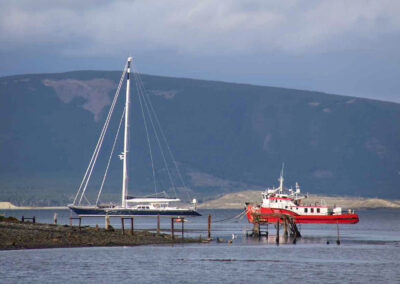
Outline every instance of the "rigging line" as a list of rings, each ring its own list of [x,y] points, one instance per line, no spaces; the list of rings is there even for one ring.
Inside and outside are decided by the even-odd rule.
[[[78,197],[82,188],[83,184],[84,184],[88,174],[89,170],[92,166],[93,161],[95,154],[98,150],[99,146],[99,139],[98,141],[95,148],[90,161],[80,185],[77,193],[74,199],[73,204],[75,204]],[[127,63],[126,63],[119,83],[118,88],[114,96],[114,101],[118,95],[120,89],[127,70]],[[102,135],[105,129],[105,125],[104,125],[102,130],[100,136]],[[107,117],[109,116],[111,109],[110,109],[109,113]]]
[[[116,95],[110,108],[109,114],[103,127],[104,131],[102,132],[98,141],[98,145],[97,152],[96,152],[92,163],[84,186],[82,192],[79,203],[80,204],[85,193],[94,168],[96,162],[101,148],[103,144],[104,138],[106,134],[111,118],[113,111],[114,110],[121,86],[119,86]]]
[[[150,98],[147,92],[144,91],[144,92],[153,115],[155,117],[156,125],[157,125],[166,146],[169,154],[174,165],[178,176],[180,180],[180,181],[185,189],[187,188],[180,171],[176,161],[173,155],[168,142],[165,135],[164,131],[163,131],[157,114],[155,111]],[[142,81],[139,73],[138,72],[138,77],[140,81],[142,87],[144,90],[144,85]],[[189,194],[188,191],[185,191],[189,200],[191,199]]]
[[[162,145],[157,132],[157,129],[153,121],[152,114],[150,110],[149,109],[148,103],[144,94],[146,94],[142,81],[140,80],[140,76],[141,75],[137,74],[138,81],[142,83],[138,85],[141,91],[141,94],[143,98],[144,102],[152,127],[154,133],[160,150],[161,155],[162,155],[169,179],[176,198],[177,198],[177,196],[176,187],[166,158],[164,152]]]
[[[150,98],[147,92],[144,92],[145,94],[151,109],[156,121],[158,127],[162,135],[164,141],[166,145],[171,158],[173,161],[179,177],[181,181],[183,186],[186,187],[185,183],[179,169],[177,165],[177,163],[171,150],[169,144],[163,131],[160,123],[158,117],[157,113],[155,111]],[[138,75],[139,79],[141,82],[142,86],[144,85],[139,74]]]
[[[92,160],[91,167],[88,174],[86,178],[86,181],[84,186],[82,192],[79,202],[79,204],[81,203],[83,195],[84,195],[87,188],[87,186],[91,176],[101,148],[103,143],[104,138],[108,128],[110,120],[116,104],[120,91],[126,70],[126,68],[125,67],[122,75],[116,92],[105,123],[103,127],[103,129],[97,144],[99,146],[95,149],[98,151],[94,153],[94,158],[92,155]]]
[[[89,169],[94,165],[92,165],[95,154],[98,150],[99,144],[99,140],[94,151],[87,169],[81,183],[78,191],[75,197],[73,204],[75,204],[77,198],[81,190],[83,185],[86,180]],[[127,64],[126,64],[120,80],[118,89],[115,94],[114,99],[119,91],[121,85],[126,72],[127,66]],[[103,125],[103,128],[100,136],[102,135],[105,129]]]
[[[165,166],[166,166],[167,173],[169,177],[175,196],[177,199],[177,195],[174,182],[173,181],[172,176],[170,172],[168,164],[166,160],[164,152],[162,148],[160,140],[155,127],[154,124],[151,114],[151,113],[145,100],[145,106],[149,115],[149,117],[156,139],[157,142],[160,149],[161,154],[163,158]],[[140,85],[138,84],[140,87],[140,89],[143,94],[143,90]],[[136,75],[137,78],[137,72],[134,72]]]
[[[245,209],[237,215],[233,217],[228,218],[220,220],[214,221],[214,223],[227,221],[233,219],[239,218],[245,214],[246,212],[247,214],[247,210]]]
[[[107,166],[105,172],[100,188],[97,198],[96,202],[96,206],[98,204],[100,196],[102,192],[103,188],[109,168],[111,160],[113,155],[117,140],[118,140],[120,130],[124,116],[125,112],[125,108],[124,108],[119,124],[117,132],[115,137],[114,140],[111,152],[109,158]]]
[[[92,166],[93,161],[95,154],[98,150],[99,144],[99,140],[96,145],[95,149],[93,153],[89,164],[83,178],[78,191],[74,199],[73,205],[74,204],[75,204],[77,198],[87,177],[89,170]],[[121,78],[120,77],[119,87],[119,89],[121,85],[126,72],[127,66],[127,64],[126,64],[123,71]],[[100,137],[104,131],[104,125],[101,133]],[[119,92],[119,90],[117,90],[115,95],[114,98],[114,100],[116,95],[117,97],[117,92]]]
[[[152,167],[152,171],[154,184],[154,188],[156,196],[157,196],[157,185],[155,171],[153,157],[152,152],[151,145],[148,128],[147,124],[147,120],[145,114],[142,102],[141,94],[138,87],[138,85],[136,82],[136,86],[138,94],[139,102],[141,109],[143,119],[145,128],[147,141],[148,145],[149,153]],[[136,81],[136,76],[135,79]]]
[[[87,199],[86,195],[84,195],[85,200],[87,201],[89,205],[91,205],[90,201]]]

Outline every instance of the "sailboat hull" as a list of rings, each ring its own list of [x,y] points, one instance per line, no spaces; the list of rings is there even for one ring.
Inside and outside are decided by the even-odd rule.
[[[160,210],[152,209],[136,209],[113,207],[115,208],[102,208],[94,206],[68,206],[72,211],[78,215],[95,215],[102,216],[106,215],[115,216],[155,216],[159,215],[164,216],[200,216],[202,215],[195,210],[191,209],[164,209]]]

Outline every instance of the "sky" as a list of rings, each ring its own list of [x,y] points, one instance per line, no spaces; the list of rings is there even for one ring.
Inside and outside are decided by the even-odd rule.
[[[391,101],[400,103],[400,0],[369,1],[365,0],[227,0],[211,1],[173,0],[151,1],[106,0],[64,1],[42,0],[28,1],[24,0],[8,1],[0,0],[0,76],[30,73],[62,72],[76,70],[122,70],[127,56],[133,55],[137,71],[148,74],[214,80],[320,91],[329,93]]]

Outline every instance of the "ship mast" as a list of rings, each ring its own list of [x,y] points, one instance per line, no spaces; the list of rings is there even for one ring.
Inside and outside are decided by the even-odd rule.
[[[128,190],[128,163],[129,141],[129,117],[130,95],[130,69],[132,58],[133,57],[128,57],[127,70],[126,96],[125,109],[125,114],[124,137],[124,150],[122,154],[123,160],[123,169],[122,192],[122,207],[126,209],[126,198]]]
[[[283,180],[284,182],[283,176],[284,168],[284,164],[282,164],[281,174],[279,179],[280,185],[279,189],[282,194],[283,188]]]

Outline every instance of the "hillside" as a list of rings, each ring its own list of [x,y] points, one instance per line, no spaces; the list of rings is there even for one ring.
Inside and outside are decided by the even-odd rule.
[[[142,75],[143,82],[152,100],[191,195],[206,200],[227,193],[276,184],[282,163],[285,162],[285,185],[293,185],[297,180],[304,190],[312,193],[389,198],[400,198],[400,104],[298,90],[187,79]],[[0,78],[0,200],[9,201],[19,205],[63,205],[71,201],[89,160],[117,84],[121,72],[89,71],[79,71],[57,74],[31,74]],[[134,193],[152,192],[152,178],[142,126],[134,116],[133,149],[131,188]],[[112,199],[118,197],[120,184],[120,164],[116,158],[111,167],[111,175],[104,192],[105,198]],[[94,195],[99,182],[91,187]],[[160,172],[165,171],[160,164],[156,170]],[[106,161],[105,157],[100,163],[99,170]],[[122,106],[121,102],[116,108],[121,112]],[[109,150],[112,141],[104,147]],[[181,195],[187,189],[180,187]]]

